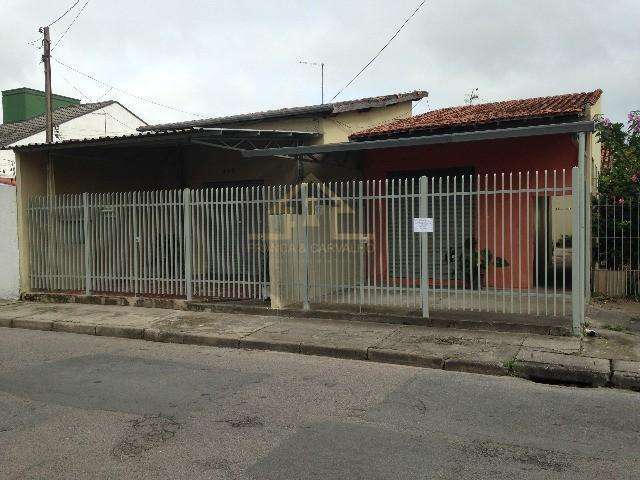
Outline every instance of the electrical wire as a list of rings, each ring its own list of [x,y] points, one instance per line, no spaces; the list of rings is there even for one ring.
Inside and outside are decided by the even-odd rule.
[[[53,25],[60,20],[70,12],[80,1],[81,0],[76,0],[65,12],[53,21],[46,26],[49,27]]]
[[[101,98],[105,96],[108,92],[112,90],[112,87],[110,87],[98,98],[94,100],[83,92],[80,88],[75,85],[70,81],[63,75],[59,74],[61,78],[84,98],[91,103],[96,103],[100,102]],[[104,111],[102,112],[91,112],[90,115],[104,115],[108,116],[113,120],[123,126],[133,131],[136,131],[136,127],[133,127],[127,124],[108,112]]]
[[[109,84],[79,70],[63,62],[52,56],[53,60],[67,69],[92,80],[97,83],[105,87],[109,87],[116,91],[145,102],[174,111],[185,114],[198,117],[206,117],[203,114],[186,111],[172,106],[161,103],[152,99],[143,97]]]
[[[63,80],[77,92],[83,97],[90,102],[93,102],[93,100],[81,90],[67,79],[63,74],[58,73]]]
[[[374,56],[367,64],[363,66],[359,72],[337,93],[332,97],[331,102],[336,98],[347,88],[369,67],[381,54],[391,43],[399,34],[404,28],[407,24],[417,13],[426,2],[426,0],[422,0],[421,2],[411,14],[404,22],[396,31],[393,35],[387,42]]]
[[[52,47],[51,50],[55,49],[56,47],[65,36],[70,29],[74,24],[78,18],[82,13],[85,9],[90,1],[91,0],[87,0],[83,5],[74,18],[70,23],[65,30]]]

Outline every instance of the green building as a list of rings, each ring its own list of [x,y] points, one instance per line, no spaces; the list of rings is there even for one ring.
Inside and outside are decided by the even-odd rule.
[[[29,88],[18,88],[14,89],[2,91],[2,98],[3,120],[4,124],[22,121],[32,118],[45,113],[45,92]],[[52,97],[52,106],[53,110],[61,107],[80,104],[80,100],[73,98],[54,94]]]

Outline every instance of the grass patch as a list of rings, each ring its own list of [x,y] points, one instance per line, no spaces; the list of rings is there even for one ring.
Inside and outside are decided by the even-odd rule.
[[[516,363],[516,362],[515,358],[511,358],[503,363],[503,366],[512,373],[515,371]]]
[[[603,326],[604,329],[612,331],[621,332],[625,331],[626,330],[625,327],[618,325],[613,325],[607,324]]]

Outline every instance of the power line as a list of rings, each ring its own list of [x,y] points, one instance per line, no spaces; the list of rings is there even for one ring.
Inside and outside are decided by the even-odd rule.
[[[70,81],[63,75],[59,74],[62,79],[70,86],[76,91],[83,97],[91,103],[98,103],[99,99],[95,100],[90,97],[86,94],[78,87]],[[108,116],[114,120],[114,121],[131,130],[135,132],[136,128],[129,125],[119,119],[113,115],[106,111],[102,112],[91,112],[90,114],[104,115]],[[108,89],[111,90],[111,88]]]
[[[87,0],[83,5],[74,18],[67,27],[65,31],[63,33],[58,39],[55,43],[52,48],[52,50],[56,48],[56,47],[64,37],[85,9],[90,1],[91,0]]]
[[[331,101],[335,100],[343,91],[347,88],[369,67],[380,55],[391,43],[394,40],[407,24],[417,13],[426,2],[426,0],[422,0],[421,2],[408,18],[404,22],[387,42],[375,55],[341,90],[332,97]]]
[[[105,87],[109,87],[114,90],[142,101],[174,111],[185,114],[198,117],[203,117],[206,115],[187,111],[161,103],[152,99],[143,97],[114,86],[102,81],[71,66],[59,60],[55,57],[52,57],[54,61],[71,71],[90,79],[99,84]]]
[[[64,75],[60,74],[59,74],[62,79],[76,91],[83,97],[90,102],[93,102],[93,100],[81,90],[67,79]]]
[[[51,26],[60,20],[70,12],[80,1],[81,0],[76,0],[65,12],[56,19],[47,25],[49,27]]]

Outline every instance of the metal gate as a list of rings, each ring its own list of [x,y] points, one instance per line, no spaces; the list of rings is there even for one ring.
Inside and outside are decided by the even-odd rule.
[[[32,290],[94,292],[198,298],[270,299],[273,308],[338,306],[362,309],[389,308],[428,315],[430,310],[469,311],[566,317],[581,308],[574,284],[581,281],[581,272],[572,266],[581,265],[580,208],[555,208],[561,202],[580,206],[580,193],[570,185],[580,172],[554,171],[337,182],[274,186],[255,186],[33,197],[29,205],[29,277]],[[416,234],[412,225],[415,218],[431,218],[434,231]]]

